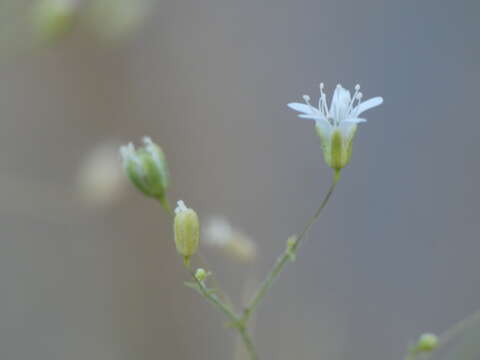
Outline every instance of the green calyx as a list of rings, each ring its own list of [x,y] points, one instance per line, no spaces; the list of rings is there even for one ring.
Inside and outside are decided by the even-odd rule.
[[[318,126],[316,126],[316,130],[317,134],[320,138],[325,162],[329,166],[336,171],[339,171],[349,163],[351,157],[353,140],[356,130],[355,124],[347,133],[341,132],[338,128],[334,128],[330,133],[326,133]]]
[[[144,139],[145,146],[135,150],[132,144],[122,148],[121,151],[123,157],[125,170],[127,175],[133,184],[143,193],[147,196],[156,198],[166,207],[166,193],[170,180],[167,164],[164,153],[159,146],[155,144],[148,138]]]
[[[185,208],[184,210],[180,211],[175,215],[174,224],[175,245],[176,245],[177,252],[185,258],[188,259],[197,252],[198,246],[199,244],[200,228],[199,220],[197,214],[193,209]]]

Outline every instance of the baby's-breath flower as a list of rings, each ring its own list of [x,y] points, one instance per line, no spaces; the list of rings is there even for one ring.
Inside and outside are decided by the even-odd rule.
[[[143,137],[144,146],[136,150],[132,142],[120,148],[120,152],[123,162],[123,166],[127,175],[135,186],[146,195],[160,200],[164,206],[168,207],[166,201],[165,197],[169,182],[169,174],[165,157],[161,148],[157,145],[148,137]]]
[[[335,90],[331,102],[329,109],[328,106],[323,83],[320,83],[320,96],[317,108],[310,104],[310,96],[306,95],[303,96],[305,103],[289,103],[288,107],[301,113],[298,117],[315,120],[316,126],[316,130],[321,140],[324,157],[327,164],[335,170],[338,171],[348,164],[351,156],[352,142],[357,129],[357,124],[367,121],[366,119],[358,117],[365,111],[382,104],[383,100],[381,97],[375,97],[363,102],[360,90],[360,86],[356,84],[354,93],[352,97],[350,92],[338,84]]]
[[[216,247],[222,250],[228,255],[238,261],[243,262],[251,262],[256,258],[257,250],[255,243],[246,235],[241,232],[234,229],[232,227],[226,219],[222,217],[212,217],[208,222],[204,229],[204,235],[205,243],[213,247]]]
[[[199,243],[200,226],[198,217],[196,213],[193,209],[187,207],[184,202],[180,200],[176,209],[175,210],[174,229],[175,241],[177,252],[181,255],[188,261],[189,258],[196,253]]]

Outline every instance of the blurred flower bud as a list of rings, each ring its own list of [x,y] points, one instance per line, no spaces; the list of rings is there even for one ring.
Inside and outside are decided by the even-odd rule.
[[[203,281],[207,278],[208,274],[203,268],[198,268],[195,273],[195,277],[198,281],[202,282]]]
[[[132,143],[121,147],[120,151],[123,162],[123,166],[128,177],[137,188],[146,195],[160,200],[165,207],[169,210],[165,195],[169,184],[169,174],[165,157],[163,152],[159,146],[152,142],[149,137],[143,137],[144,146],[136,150]]]
[[[174,227],[175,241],[177,252],[187,260],[196,253],[199,243],[199,238],[200,226],[198,217],[196,213],[193,209],[187,208],[184,202],[180,200],[175,211]]]
[[[238,261],[247,263],[253,261],[256,257],[257,251],[255,243],[247,236],[240,232],[233,229],[226,219],[219,217],[214,217],[209,220],[204,232],[205,241],[208,245],[222,249],[226,254]]]
[[[99,206],[104,206],[109,205],[119,198],[126,183],[121,167],[118,161],[117,154],[118,145],[111,143],[103,143],[96,146],[87,153],[80,166],[77,180],[78,186],[78,190],[82,200],[88,205]]]
[[[428,333],[424,333],[426,334],[421,335],[418,341],[416,348],[415,347],[416,352],[430,352],[436,349],[438,345],[439,341],[438,337],[434,334]]]
[[[72,28],[76,20],[78,9],[78,0],[39,0],[34,9],[33,16],[34,25],[36,30],[42,39],[49,40],[55,40],[67,34]]]

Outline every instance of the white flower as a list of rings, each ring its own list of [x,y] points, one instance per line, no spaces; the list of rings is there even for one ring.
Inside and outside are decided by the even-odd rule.
[[[306,103],[289,103],[288,106],[292,109],[302,113],[298,117],[315,120],[316,128],[317,132],[321,139],[325,160],[327,164],[336,170],[343,168],[349,161],[351,154],[352,141],[356,131],[358,123],[366,122],[366,119],[358,117],[365,111],[382,104],[383,100],[381,97],[375,97],[363,102],[360,90],[360,85],[356,85],[353,96],[339,84],[336,86],[329,109],[328,106],[323,83],[320,83],[320,96],[317,108],[311,105],[309,96],[304,94],[303,98]]]

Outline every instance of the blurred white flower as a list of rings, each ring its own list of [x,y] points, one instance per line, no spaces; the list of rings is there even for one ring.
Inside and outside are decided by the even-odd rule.
[[[107,142],[98,145],[92,149],[85,156],[79,168],[77,179],[78,192],[82,201],[91,206],[108,206],[120,198],[127,182],[124,175],[122,167],[118,160],[118,144]]]
[[[337,170],[342,168],[350,161],[352,143],[358,124],[362,122],[366,122],[366,119],[358,117],[365,111],[380,105],[383,101],[382,97],[375,97],[363,102],[360,90],[360,85],[356,85],[353,96],[339,84],[336,86],[329,109],[328,106],[323,83],[320,83],[320,96],[317,108],[311,105],[309,95],[303,95],[304,103],[289,103],[288,106],[292,109],[301,113],[298,117],[315,120],[317,133],[321,139],[325,160],[329,166]]]
[[[256,259],[257,252],[257,248],[253,240],[243,233],[232,228],[229,222],[223,217],[216,216],[211,218],[203,228],[204,243],[212,247],[218,248],[225,252],[229,256],[238,261],[243,262],[251,262]]]

